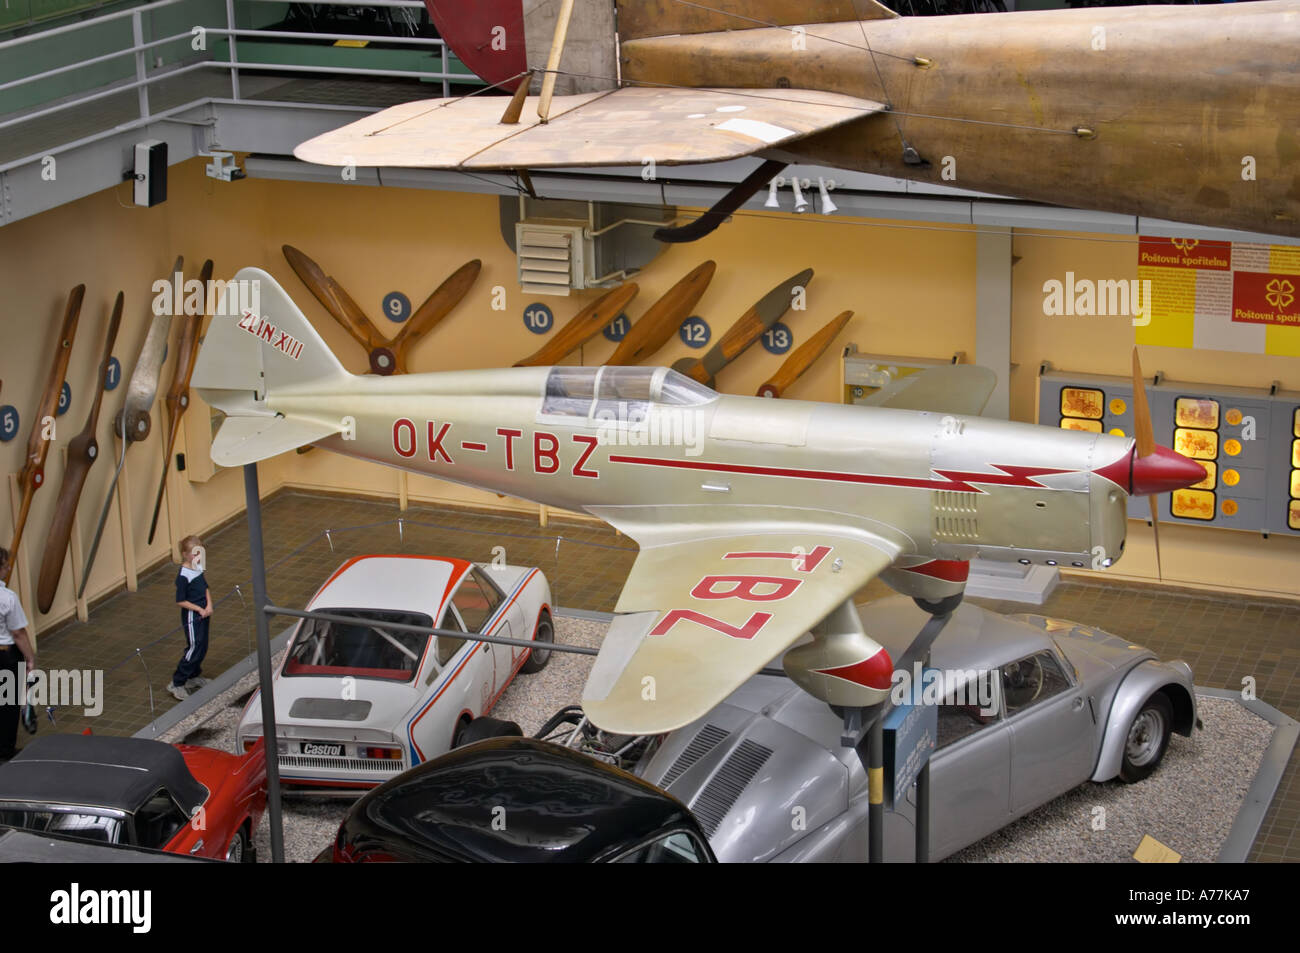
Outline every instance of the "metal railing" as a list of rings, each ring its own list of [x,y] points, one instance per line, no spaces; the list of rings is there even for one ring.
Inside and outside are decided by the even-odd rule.
[[[265,105],[367,111],[367,107],[251,99],[241,96],[240,71],[360,77],[393,77],[440,81],[443,97],[449,96],[452,82],[482,84],[472,73],[451,73],[448,48],[441,38],[244,29],[236,26],[236,3],[283,3],[283,0],[225,0],[224,23],[197,23],[188,31],[145,42],[145,16],[158,10],[187,3],[193,0],[157,0],[146,4],[0,42],[0,54],[66,34],[101,28],[107,23],[130,19],[132,45],[1,83],[0,93],[119,59],[134,58],[134,79],[73,95],[55,103],[15,114],[0,121],[0,131],[136,90],[139,114],[133,119],[1,164],[0,173],[124,132],[173,117],[220,98],[208,95],[159,111],[152,111],[148,94],[152,85],[202,70],[226,70],[230,76],[230,101]],[[341,67],[240,61],[237,42],[241,39],[358,41],[437,49],[441,67],[436,71]],[[200,28],[204,37],[225,37],[228,41],[228,59],[208,59],[177,66],[150,68],[146,53],[164,46],[193,40]],[[365,7],[425,9],[421,0],[366,0]],[[321,6],[357,6],[355,0],[317,0]]]

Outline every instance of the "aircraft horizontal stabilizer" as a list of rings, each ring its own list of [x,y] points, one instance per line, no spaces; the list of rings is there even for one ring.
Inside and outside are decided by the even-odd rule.
[[[926,411],[943,414],[980,416],[997,384],[997,376],[991,369],[975,365],[947,365],[927,369],[915,374],[900,378],[864,400],[865,405],[905,410]]]
[[[676,729],[699,718],[840,606],[872,578],[891,565],[899,550],[892,543],[864,532],[828,526],[788,524],[769,532],[747,532],[740,526],[690,527],[689,538],[640,533],[642,546],[615,610],[621,613],[612,624],[584,689],[582,705],[594,724],[607,731],[630,734],[655,734]]]
[[[746,156],[832,129],[884,110],[881,103],[845,95],[804,89],[695,89],[629,88],[554,98],[549,122],[542,124],[537,115],[538,96],[528,98],[518,124],[501,123],[506,100],[480,96],[449,100],[428,100],[398,105],[310,140],[295,148],[296,158],[317,164],[490,170],[534,168],[642,165],[649,161],[665,165],[717,162]]]
[[[212,443],[211,455],[214,462],[225,467],[241,466],[305,446],[343,431],[342,423],[333,424],[307,419],[295,419],[284,417],[227,417]]]

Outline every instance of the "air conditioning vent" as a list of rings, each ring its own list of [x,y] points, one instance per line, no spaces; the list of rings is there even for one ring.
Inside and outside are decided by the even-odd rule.
[[[973,542],[979,539],[978,513],[977,506],[978,494],[971,492],[933,491],[934,536],[936,540],[955,542]]]
[[[581,225],[542,224],[522,220],[516,224],[516,244],[519,281],[524,291],[529,293],[568,296],[572,290],[586,288],[585,278],[588,240]]]
[[[707,723],[694,737],[661,779],[660,786],[666,789],[701,758],[729,736],[729,732]]]
[[[728,813],[757,774],[772,755],[772,749],[746,738],[736,749],[703,789],[690,806],[709,838],[715,834]]]

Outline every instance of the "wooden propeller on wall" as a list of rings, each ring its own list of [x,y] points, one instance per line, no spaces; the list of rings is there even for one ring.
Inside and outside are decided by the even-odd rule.
[[[69,442],[67,460],[52,520],[46,538],[37,584],[37,603],[41,613],[48,613],[54,601],[73,527],[77,508],[90,469],[99,456],[96,435],[109,364],[121,321],[124,295],[119,291],[109,322],[103,355],[98,368],[98,378],[89,413],[82,431]]]
[[[735,360],[756,341],[791,308],[797,289],[806,287],[814,275],[813,269],[807,269],[777,286],[750,309],[729,329],[719,342],[700,359],[686,357],[676,362],[672,368],[702,383],[712,387],[718,373]]]
[[[189,387],[201,338],[201,330],[207,307],[206,293],[213,271],[213,260],[207,260],[202,267],[199,279],[205,291],[205,302],[204,313],[185,316],[177,347],[178,352],[171,386],[165,399],[169,417],[169,428],[163,455],[164,464],[157,493],[147,540],[152,544],[154,537],[172,463],[172,454],[182,418],[190,404]]]
[[[645,314],[633,324],[606,364],[613,366],[633,366],[651,356],[666,344],[690,315],[708,287],[716,271],[716,262],[709,260],[701,264],[684,277],[647,310]]]
[[[84,595],[100,542],[109,517],[118,482],[121,476],[128,447],[147,438],[152,428],[151,411],[160,381],[172,316],[168,311],[154,314],[132,371],[123,405],[113,422],[113,430],[122,440],[117,465],[105,499],[91,544],[88,551],[77,595],[78,600]],[[183,258],[179,256],[168,278],[183,272]]]
[[[791,354],[772,377],[758,388],[757,396],[778,398],[813,365],[822,355],[847,324],[853,315],[853,311],[844,311],[824,326]]]
[[[534,366],[546,366],[555,364],[599,333],[619,316],[640,290],[636,283],[628,282],[602,296],[582,310],[561,328],[539,349],[531,355],[515,363],[515,367]]]
[[[371,371],[382,376],[408,372],[409,350],[417,341],[436,327],[467,295],[481,272],[481,260],[475,259],[467,262],[450,275],[411,315],[391,340],[385,337],[350,295],[312,259],[296,248],[286,244],[282,250],[290,266],[321,304],[368,353]]]
[[[46,438],[46,420],[54,418],[70,358],[85,290],[84,284],[75,287],[69,295],[55,357],[34,419],[26,453],[24,466],[18,477],[21,498],[13,535],[9,548],[10,554],[9,568],[2,578],[6,583],[17,559],[16,554],[20,545],[34,494],[44,484],[44,465],[51,441]]]

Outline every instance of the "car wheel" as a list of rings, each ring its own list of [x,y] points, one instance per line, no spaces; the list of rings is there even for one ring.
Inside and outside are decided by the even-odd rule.
[[[549,648],[535,648],[529,649],[529,656],[521,667],[521,671],[528,674],[540,672],[548,663],[552,653]],[[539,619],[533,641],[548,645],[554,643],[554,627],[549,614],[543,613]]]
[[[522,730],[517,723],[484,716],[474,719],[466,723],[457,731],[452,747],[457,748],[490,738],[499,737],[522,737]]]
[[[948,615],[955,611],[961,603],[964,597],[964,592],[948,596],[938,601],[925,600],[914,596],[914,603],[923,610],[935,616],[943,616]]]
[[[1147,699],[1129,727],[1125,740],[1120,776],[1125,782],[1132,783],[1143,780],[1153,772],[1162,760],[1167,747],[1172,725],[1172,705],[1163,693],[1158,692]]]
[[[226,850],[225,861],[233,863],[240,863],[251,862],[251,856],[245,827],[241,826],[232,839]]]

